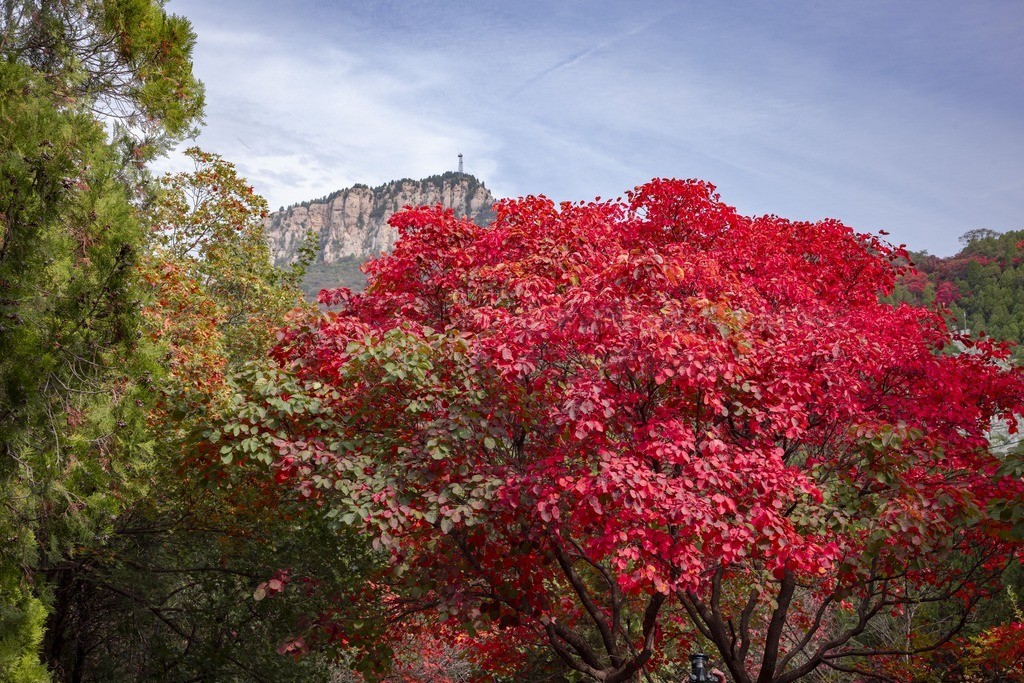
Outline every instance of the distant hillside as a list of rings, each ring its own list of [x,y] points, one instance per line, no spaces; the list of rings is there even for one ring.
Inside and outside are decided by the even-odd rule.
[[[469,174],[449,172],[420,180],[402,179],[372,188],[358,184],[321,198],[296,204],[271,214],[265,228],[267,239],[276,265],[286,265],[297,258],[299,248],[310,232],[316,237],[318,249],[317,257],[302,286],[308,297],[314,298],[321,288],[343,286],[358,290],[365,286],[365,278],[358,268],[363,262],[391,249],[397,238],[397,231],[387,224],[387,220],[404,206],[441,205],[482,225],[492,221],[494,197],[481,181]]]
[[[957,255],[945,258],[930,255],[925,252],[913,254],[913,260],[920,273],[903,279],[896,293],[895,300],[924,305],[939,303],[948,306],[958,328],[965,325],[974,332],[983,332],[995,338],[1021,343],[1024,338],[1024,230],[1001,233],[983,229],[969,231],[961,239],[965,246]],[[1023,354],[1018,348],[1018,358]]]

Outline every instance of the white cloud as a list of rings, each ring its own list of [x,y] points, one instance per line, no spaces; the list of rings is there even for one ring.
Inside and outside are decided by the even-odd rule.
[[[613,195],[657,175],[704,177],[719,186],[725,200],[750,213],[772,212],[797,218],[837,217],[859,229],[888,228],[897,240],[940,253],[954,251],[958,234],[971,227],[1018,228],[1024,211],[1020,189],[1024,181],[1024,78],[1012,67],[1024,53],[1006,26],[1017,12],[986,1],[965,13],[953,2],[836,6],[797,2],[780,6],[749,2],[718,6],[643,0],[627,5],[610,2],[521,3],[486,6],[465,0],[388,3],[249,3],[172,0],[171,8],[193,18],[199,37],[195,63],[208,89],[208,126],[199,143],[234,160],[273,207],[323,195],[354,182],[377,184],[400,176],[419,177],[455,168],[461,150],[467,167],[499,194],[544,193],[561,200]]]
[[[438,117],[424,117],[417,101],[430,102],[444,82],[420,60],[410,60],[403,72],[391,67],[383,70],[366,55],[358,55],[335,47],[311,45],[300,51],[293,42],[283,42],[270,33],[206,30],[199,26],[202,37],[196,56],[198,71],[207,88],[207,118],[209,123],[197,143],[236,162],[240,170],[275,207],[315,197],[356,182],[381,183],[400,175],[420,177],[456,168],[458,152],[473,150],[473,163],[482,175],[496,166],[487,156],[495,145],[491,137],[462,121],[447,121]]]

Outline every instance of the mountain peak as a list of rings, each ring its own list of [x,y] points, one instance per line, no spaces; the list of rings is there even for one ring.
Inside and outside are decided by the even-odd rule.
[[[373,188],[359,183],[318,199],[299,203],[271,214],[267,221],[265,232],[275,264],[281,266],[293,261],[306,235],[311,231],[318,237],[318,262],[329,264],[346,259],[362,262],[391,250],[398,236],[397,230],[387,224],[389,218],[405,206],[441,205],[454,210],[457,215],[485,225],[493,219],[492,206],[495,200],[482,181],[469,174],[452,171],[418,180],[406,178],[391,181]]]

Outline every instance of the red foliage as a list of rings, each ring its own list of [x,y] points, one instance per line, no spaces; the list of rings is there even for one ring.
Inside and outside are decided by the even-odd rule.
[[[514,675],[524,655],[520,647],[522,640],[516,629],[490,628],[470,637],[452,621],[430,624],[419,621],[405,626],[401,640],[394,645],[395,653],[387,680],[396,683],[489,683],[497,675]]]
[[[986,435],[994,417],[1011,420],[1022,411],[1022,373],[998,363],[1007,352],[995,344],[978,344],[970,354],[945,354],[954,338],[937,312],[878,302],[905,270],[906,252],[831,220],[814,223],[740,216],[701,181],[653,180],[624,201],[556,205],[541,196],[500,202],[494,225],[482,229],[436,207],[405,211],[391,219],[403,235],[393,254],[368,265],[368,292],[325,291],[320,300],[342,309],[285,330],[274,357],[318,400],[280,440],[282,482],[293,482],[307,496],[366,526],[431,596],[429,604],[469,622],[523,627],[543,638],[569,666],[602,680],[627,681],[667,644],[666,606],[675,605],[716,645],[736,680],[774,680],[871,652],[838,653],[866,622],[914,600],[948,598],[970,609],[998,575],[1013,547],[999,536],[1006,526],[987,514],[988,502],[1024,495],[1021,481],[994,478],[999,462],[988,453]]]
[[[1015,683],[1024,682],[1024,622],[1016,621],[996,626],[987,630],[977,637],[971,645],[968,663],[980,669],[993,679],[998,676],[1000,680]]]
[[[901,283],[905,285],[910,292],[920,295],[924,292],[929,282],[927,275],[918,271],[915,271],[905,274],[901,279]]]
[[[958,287],[954,283],[946,281],[939,284],[936,291],[936,302],[943,306],[947,306],[961,299],[961,294]]]

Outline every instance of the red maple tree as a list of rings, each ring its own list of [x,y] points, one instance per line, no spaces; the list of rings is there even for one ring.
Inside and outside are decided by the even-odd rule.
[[[1024,495],[1020,480],[995,476],[1000,463],[985,441],[994,419],[1013,423],[1022,410],[1024,380],[998,344],[956,337],[936,312],[879,302],[905,268],[906,251],[831,220],[814,223],[740,215],[702,181],[654,180],[617,201],[555,204],[543,196],[501,201],[493,225],[479,228],[438,207],[407,210],[391,219],[403,235],[393,254],[370,263],[367,292],[325,291],[320,300],[339,308],[284,329],[275,353],[281,375],[264,384],[264,438],[276,451],[279,480],[350,524],[371,529],[420,605],[468,624],[530,631],[570,668],[605,683],[630,680],[671,650],[674,633],[703,638],[714,647],[735,682],[785,683],[825,666],[842,671],[886,671],[948,641],[993,590],[1018,548],[991,508]],[[920,605],[939,605],[944,618],[931,622],[902,617]],[[906,624],[895,638],[880,622]]]

